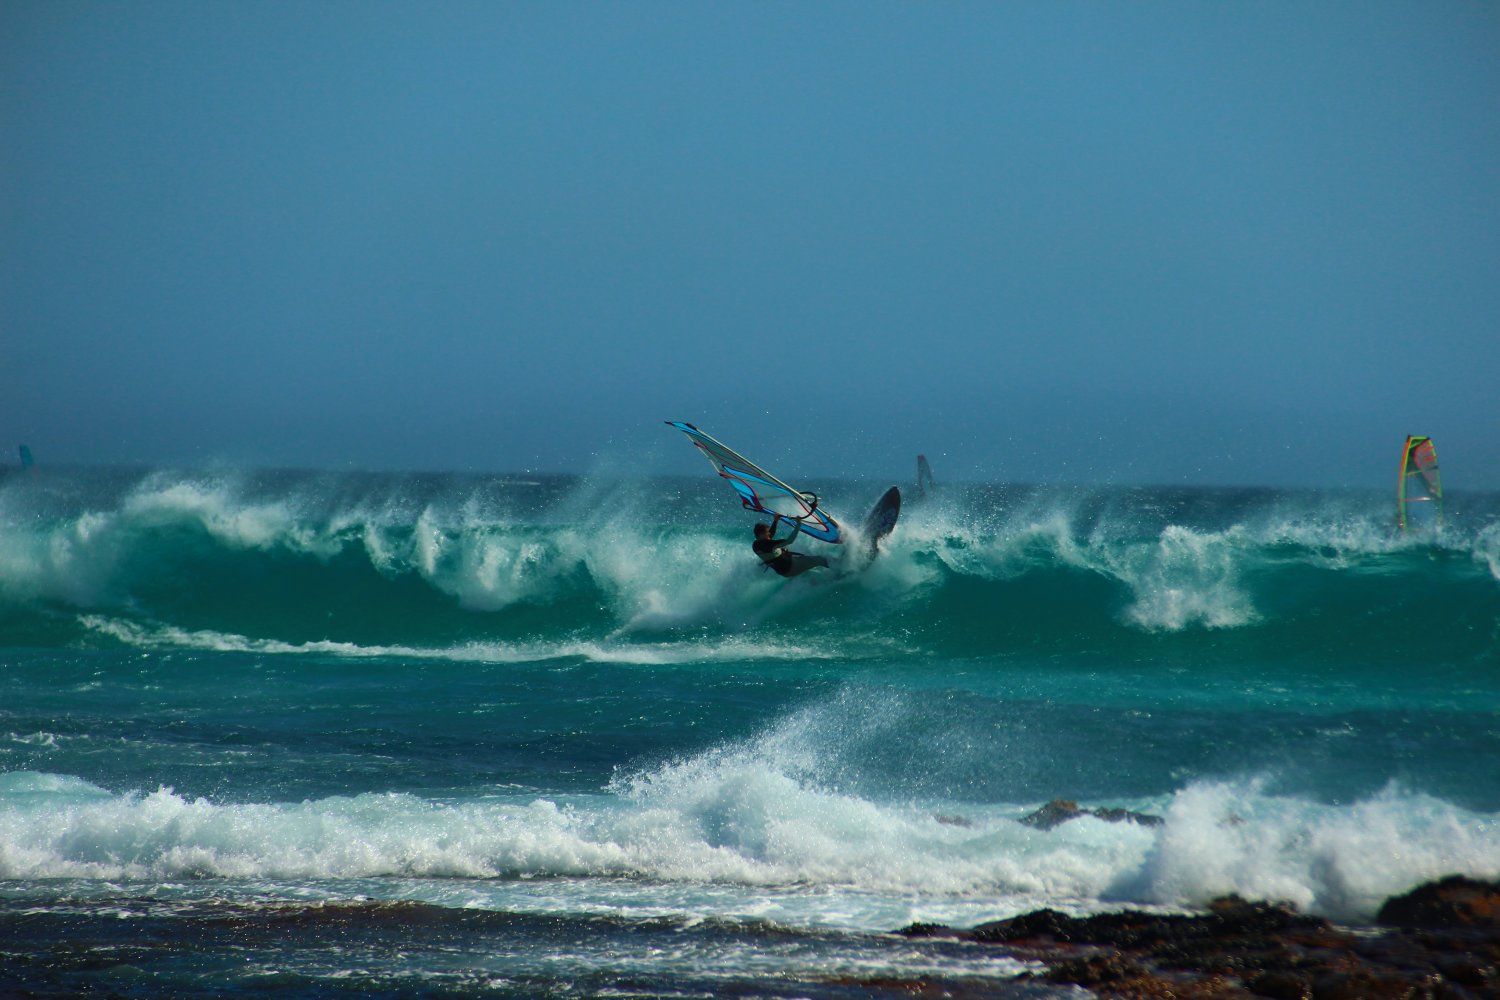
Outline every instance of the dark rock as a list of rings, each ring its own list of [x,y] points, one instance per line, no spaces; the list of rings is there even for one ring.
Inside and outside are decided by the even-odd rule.
[[[1161,817],[1150,814],[1139,813],[1119,808],[1096,808],[1087,812],[1098,818],[1111,822],[1133,822],[1141,825],[1152,826],[1161,825],[1164,821]]]
[[[1127,821],[1149,826],[1160,825],[1163,821],[1161,817],[1148,814],[1137,813],[1118,808],[1099,808],[1088,810],[1080,808],[1074,800],[1054,799],[1033,813],[1021,818],[1021,823],[1045,830],[1050,830],[1061,824],[1083,816],[1092,816],[1111,822]]]
[[[915,924],[900,933],[910,936],[953,936],[988,944],[1047,965],[1046,980],[1076,984],[1107,998],[1263,998],[1287,1000],[1500,1000],[1500,924],[1491,918],[1497,887],[1464,879],[1446,879],[1383,907],[1403,920],[1398,929],[1351,931],[1283,904],[1248,901],[1233,896],[1215,900],[1202,915],[1159,915],[1130,910],[1075,918],[1048,908],[977,926],[969,933],[935,925]],[[1438,930],[1415,924],[1415,920],[1435,922]]]
[[[1336,969],[1323,973],[1314,979],[1312,997],[1316,1000],[1409,1000],[1413,995],[1415,983],[1404,977],[1362,968]]]
[[[1146,974],[1146,970],[1136,961],[1117,955],[1097,955],[1057,963],[1048,975],[1056,981],[1076,983],[1082,985],[1100,985],[1138,979]]]
[[[1050,909],[1044,909],[1024,914],[1011,919],[982,924],[974,928],[973,935],[975,940],[982,942],[1016,942],[1030,940],[1040,940],[1052,942],[1069,942],[1075,940],[1074,935],[1080,932],[1079,920]]]
[[[1253,994],[1275,1000],[1313,1000],[1312,985],[1306,977],[1295,972],[1283,971],[1271,971],[1269,972],[1257,972],[1246,979],[1246,985]]]
[[[1483,928],[1500,929],[1500,883],[1480,881],[1455,875],[1419,887],[1408,894],[1387,900],[1377,915],[1377,923],[1389,927],[1433,928]]]
[[[1080,816],[1082,812],[1075,801],[1063,799],[1054,799],[1033,813],[1021,818],[1020,823],[1047,830]]]
[[[1480,988],[1497,984],[1497,969],[1494,963],[1486,963],[1474,954],[1465,953],[1454,955],[1441,954],[1434,956],[1434,965],[1438,973],[1447,980],[1465,987]]]
[[[930,937],[941,937],[958,936],[958,932],[946,925],[922,922],[915,922],[895,932],[903,936],[915,938]]]

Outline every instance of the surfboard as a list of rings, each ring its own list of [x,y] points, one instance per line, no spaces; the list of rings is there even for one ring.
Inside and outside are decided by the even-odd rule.
[[[868,558],[872,558],[877,554],[881,540],[890,534],[896,525],[901,510],[901,494],[898,487],[892,486],[880,497],[863,522],[860,537],[867,551]]]

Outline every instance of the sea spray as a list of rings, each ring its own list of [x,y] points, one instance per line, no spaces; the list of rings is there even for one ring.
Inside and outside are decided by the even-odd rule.
[[[847,995],[847,981],[978,983],[1001,996],[1019,969],[963,942],[909,941],[886,933],[918,921],[968,926],[1045,907],[1082,915],[1126,906],[1191,913],[1222,893],[1277,899],[1358,925],[1387,897],[1447,873],[1496,878],[1500,691],[1499,497],[1451,494],[1442,532],[1396,537],[1385,494],[1172,489],[1074,489],[950,483],[908,508],[870,567],[784,580],[760,569],[749,548],[750,516],[727,502],[717,480],[49,469],[0,483],[0,925],[21,968],[48,968],[104,991],[135,992],[140,982],[301,989],[422,982],[523,997],[557,984],[710,994],[794,969],[799,995]],[[862,510],[885,485],[828,482],[828,510]],[[1027,819],[1056,798],[1077,801],[1081,815],[1047,829]],[[182,941],[190,947],[141,951],[140,941]]]

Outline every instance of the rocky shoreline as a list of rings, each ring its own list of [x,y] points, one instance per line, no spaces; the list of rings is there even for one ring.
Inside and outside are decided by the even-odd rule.
[[[950,937],[994,945],[1012,956],[1044,963],[1047,971],[1035,975],[1052,983],[1078,985],[1102,997],[1147,1000],[1226,1000],[1230,998],[1272,998],[1276,1000],[1482,1000],[1500,997],[1500,884],[1452,876],[1387,901],[1378,914],[1376,927],[1353,929],[1300,913],[1288,905],[1246,901],[1233,896],[1215,901],[1205,915],[1161,915],[1130,911],[1075,918],[1047,909],[962,930],[928,924],[912,925],[898,932],[908,937]]]

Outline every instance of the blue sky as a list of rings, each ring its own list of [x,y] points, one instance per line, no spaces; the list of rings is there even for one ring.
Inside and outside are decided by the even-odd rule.
[[[654,472],[701,472],[701,458],[660,421],[686,418],[785,474],[907,478],[920,451],[948,478],[1049,482],[1388,486],[1406,433],[1434,436],[1450,488],[1500,489],[1500,7],[1482,2],[1336,3],[456,3],[7,0],[0,11],[0,442],[30,443],[38,461],[583,472],[641,461]]]

